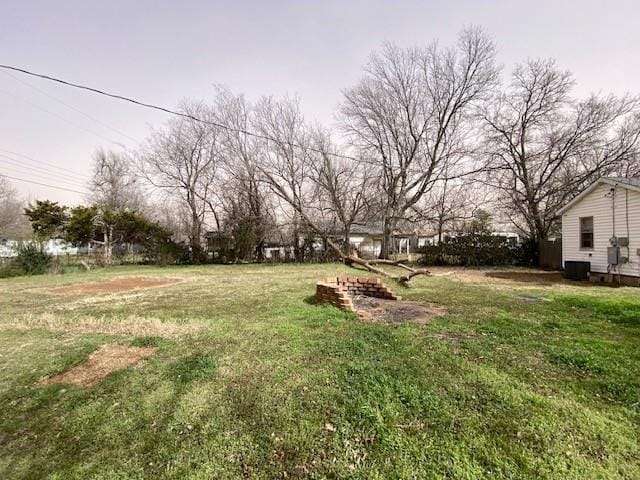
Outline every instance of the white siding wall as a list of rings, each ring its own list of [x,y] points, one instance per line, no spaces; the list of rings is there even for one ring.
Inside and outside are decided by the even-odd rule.
[[[564,213],[562,217],[562,236],[563,262],[568,261],[591,261],[591,271],[602,273],[607,273],[607,247],[610,246],[609,239],[614,235],[613,224],[612,198],[608,194],[612,186],[606,184],[600,185]],[[629,263],[619,266],[619,273],[625,275],[640,276],[640,257],[636,252],[640,247],[640,193],[617,186],[615,202],[615,237],[629,237]],[[593,216],[594,232],[594,246],[592,250],[580,249],[580,217]],[[628,191],[629,221],[629,231],[627,234],[625,197]],[[621,256],[626,256],[627,248],[621,248]]]

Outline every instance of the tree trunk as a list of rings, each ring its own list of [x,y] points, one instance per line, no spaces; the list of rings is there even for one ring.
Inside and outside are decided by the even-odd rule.
[[[110,266],[112,263],[112,246],[113,226],[109,225],[105,225],[103,232],[104,236],[103,251],[103,259],[105,266]]]
[[[264,256],[264,252],[265,244],[264,240],[260,240],[256,246],[255,250],[257,262],[263,262],[265,258]]]
[[[379,258],[384,259],[389,259],[393,253],[393,231],[395,228],[395,222],[388,217],[387,216],[384,220],[382,235],[382,247],[380,250],[380,254]]]
[[[300,263],[304,262],[304,253],[303,249],[300,244],[301,236],[300,236],[298,219],[295,219],[294,222],[293,238],[294,244],[294,253],[295,261]]]
[[[192,260],[195,265],[201,263],[202,257],[202,247],[200,242],[201,232],[201,227],[198,215],[196,211],[192,209],[192,220],[191,231],[189,236],[189,240],[192,252]]]
[[[381,250],[379,257],[381,259],[389,259],[391,255],[392,251],[392,244],[393,240],[392,235],[394,225],[392,224],[393,222],[388,218],[390,217],[385,217],[383,224],[383,236]]]
[[[349,257],[352,253],[352,246],[350,240],[350,234],[351,226],[349,225],[350,226],[345,226],[344,244],[345,254]]]

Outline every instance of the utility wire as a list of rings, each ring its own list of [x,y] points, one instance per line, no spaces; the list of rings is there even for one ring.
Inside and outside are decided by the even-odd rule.
[[[1,163],[5,161],[4,159],[0,159],[0,172],[5,169],[12,170],[12,173],[25,174],[30,176],[39,177],[44,180],[55,182],[55,183],[66,184],[65,186],[75,187],[80,188],[86,188],[80,183],[74,183],[70,181],[53,177],[45,173],[35,171],[23,168],[5,164]]]
[[[74,187],[85,188],[84,184],[80,182],[54,176],[50,173],[33,169],[27,166],[18,165],[18,166],[7,164],[8,160],[0,157],[0,172],[5,169],[11,170],[15,173],[31,175],[46,180],[52,181]]]
[[[0,148],[0,151],[16,156],[23,158],[33,163],[40,164],[70,173],[84,181],[86,178],[85,176],[74,171],[66,168],[55,165],[55,164],[35,159],[29,156],[13,151]]]
[[[10,163],[24,169],[32,170],[38,172],[43,173],[51,177],[55,177],[66,181],[70,183],[83,184],[86,182],[86,179],[77,178],[68,174],[60,173],[48,168],[30,165],[12,157],[0,153],[0,162]]]
[[[85,112],[69,104],[53,95],[18,77],[8,72],[3,71],[4,74],[50,98],[55,101],[80,114],[100,125],[138,144],[138,140],[125,133],[120,130],[113,127]]]
[[[77,128],[93,135],[103,140],[118,146],[126,151],[126,147],[122,143],[118,142],[88,128],[82,126],[68,119],[63,116],[56,113],[43,107],[12,92],[0,90],[1,93],[12,96],[17,99],[30,105],[33,107],[60,119],[61,120]]]
[[[40,174],[29,171],[22,170],[18,168],[10,166],[7,166],[0,164],[0,175],[1,177],[4,173],[21,175],[25,175],[29,178],[33,178],[39,181],[49,181],[59,185],[71,188],[78,188],[83,189],[86,188],[78,184],[74,184],[61,180],[49,177],[45,175]]]
[[[44,183],[36,182],[34,181],[3,174],[0,173],[0,176],[14,180],[28,183],[43,186],[60,190],[66,191],[83,195],[87,195],[87,192],[83,192],[76,190],[65,188]]]
[[[271,137],[246,130],[232,127],[216,122],[202,119],[190,114],[181,112],[164,107],[151,104],[120,95],[108,92],[95,88],[67,81],[62,79],[12,66],[0,64],[0,68],[17,72],[80,89],[127,102],[143,107],[160,111],[173,115],[178,116],[202,123],[211,125],[226,130],[264,140],[275,142],[280,142]],[[283,142],[287,145],[294,148],[298,148],[349,160],[358,161],[355,157],[329,152],[324,152],[315,148],[290,142]]]

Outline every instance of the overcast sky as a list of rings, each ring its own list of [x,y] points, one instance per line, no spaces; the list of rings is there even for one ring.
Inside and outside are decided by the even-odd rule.
[[[560,66],[575,72],[577,96],[593,92],[640,93],[640,1],[515,1],[328,1],[177,1],[9,0],[0,3],[0,64],[13,65],[173,108],[184,98],[211,99],[214,84],[223,84],[254,99],[264,94],[299,93],[306,117],[330,124],[343,89],[355,83],[370,53],[389,40],[402,46],[423,45],[437,38],[443,45],[452,44],[463,25],[475,24],[484,27],[496,40],[500,61],[507,74],[514,63],[533,57],[555,57]],[[151,126],[158,127],[167,119],[166,115],[14,73],[10,76],[0,71],[0,173],[80,191],[89,171],[92,153],[99,146],[116,149],[133,148],[145,139]],[[69,204],[82,202],[82,195],[16,181],[12,182],[27,198],[48,198]],[[67,170],[54,170],[38,162],[50,163]]]

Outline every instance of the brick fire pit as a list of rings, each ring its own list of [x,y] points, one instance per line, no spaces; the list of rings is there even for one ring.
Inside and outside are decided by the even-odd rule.
[[[370,297],[387,300],[400,300],[401,298],[394,293],[377,278],[334,277],[330,277],[316,283],[316,299],[318,303],[328,303],[347,311],[353,312],[362,317],[364,313],[354,307],[353,297],[358,296]]]

